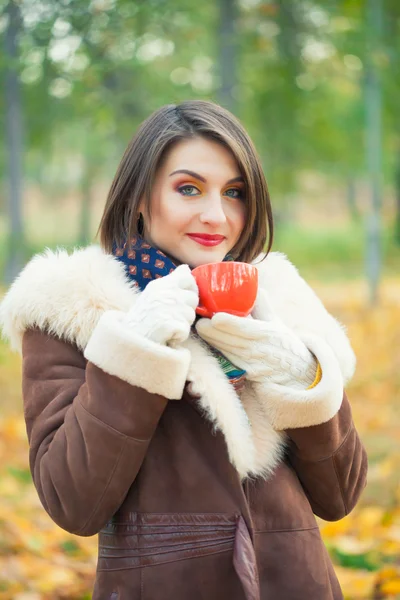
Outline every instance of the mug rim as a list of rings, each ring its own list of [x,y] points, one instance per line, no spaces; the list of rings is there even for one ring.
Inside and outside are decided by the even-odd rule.
[[[219,262],[210,263],[206,263],[202,265],[192,268],[192,272],[196,270],[196,269],[200,269],[204,267],[207,267],[215,265],[226,264],[236,264],[243,265],[243,264],[253,268],[257,269],[257,267],[251,263],[247,263],[242,261],[217,261]]]

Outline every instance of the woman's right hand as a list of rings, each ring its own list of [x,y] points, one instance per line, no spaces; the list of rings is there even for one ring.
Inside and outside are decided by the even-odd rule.
[[[127,325],[133,328],[136,332],[157,343],[167,344],[171,342],[182,343],[189,337],[191,327],[196,317],[195,310],[198,306],[199,298],[198,288],[195,280],[188,265],[180,265],[171,273],[161,278],[151,281],[140,294],[134,305],[127,313]]]

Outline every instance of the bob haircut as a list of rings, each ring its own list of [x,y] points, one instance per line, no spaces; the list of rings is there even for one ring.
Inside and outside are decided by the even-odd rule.
[[[142,232],[143,221],[139,216],[140,200],[144,199],[147,214],[151,217],[150,201],[152,188],[157,169],[161,162],[173,145],[181,141],[200,136],[218,142],[227,148],[234,156],[245,183],[246,221],[243,231],[235,247],[230,252],[234,259],[243,262],[252,262],[261,253],[270,251],[273,239],[273,221],[271,205],[266,181],[257,152],[249,136],[239,121],[227,110],[211,101],[189,100],[177,105],[173,104],[163,106],[148,117],[141,125],[126,149],[110,188],[97,234],[100,234],[100,245],[110,254],[115,243],[118,247]]]

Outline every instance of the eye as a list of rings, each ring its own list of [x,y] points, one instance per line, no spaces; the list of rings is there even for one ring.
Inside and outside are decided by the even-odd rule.
[[[227,195],[233,198],[243,199],[244,197],[244,193],[242,189],[236,188],[229,188],[229,189],[225,191],[225,195]],[[237,195],[232,195],[228,193],[231,192],[233,192]]]
[[[193,196],[197,194],[189,193],[191,192],[187,193],[186,194],[184,190],[197,190],[199,193],[199,191],[195,186],[191,185],[183,185],[185,186],[178,187],[178,192],[185,196]]]

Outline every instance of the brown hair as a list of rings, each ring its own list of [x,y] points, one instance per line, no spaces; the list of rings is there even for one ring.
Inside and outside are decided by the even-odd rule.
[[[182,140],[200,136],[219,142],[231,151],[237,162],[241,174],[244,179],[247,205],[246,223],[240,238],[231,253],[237,261],[252,262],[263,250],[268,254],[271,248],[273,239],[273,217],[267,185],[259,157],[249,136],[239,121],[230,112],[213,102],[200,100],[190,100],[177,105],[165,105],[149,116],[141,125],[129,144],[120,163],[108,194],[107,200],[97,234],[100,234],[100,243],[106,252],[112,252],[113,244],[121,245],[126,238],[130,239],[141,231],[138,217],[140,200],[144,199],[148,213],[151,219],[150,203],[151,191],[157,169],[168,150],[174,144]]]

